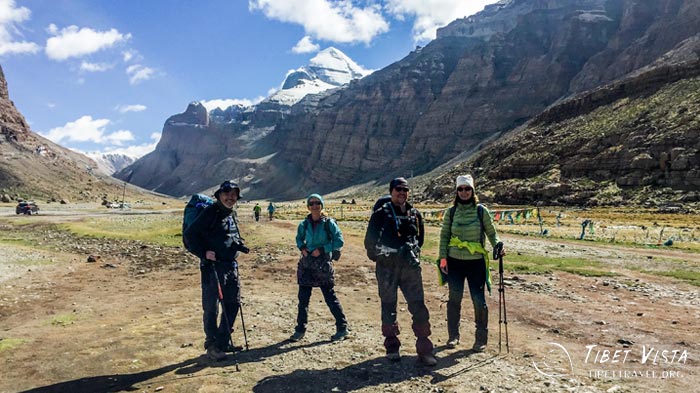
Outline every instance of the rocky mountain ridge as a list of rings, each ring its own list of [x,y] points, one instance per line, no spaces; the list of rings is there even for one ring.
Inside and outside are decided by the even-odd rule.
[[[26,121],[10,99],[7,82],[0,66],[0,198],[6,202],[23,199],[44,199],[48,201],[74,201],[97,202],[103,199],[121,199],[125,188],[124,183],[92,170],[97,164],[86,156],[60,146],[31,131]],[[125,189],[130,198],[143,198],[148,192],[130,186]]]
[[[260,110],[244,115],[246,126],[199,125],[188,133],[164,127],[162,144],[154,152],[159,158],[147,164],[137,162],[118,176],[151,189],[178,195],[199,191],[216,184],[222,176],[238,178],[248,189],[248,198],[296,199],[312,190],[324,193],[367,182],[383,185],[391,176],[427,173],[442,164],[520,126],[558,102],[622,78],[677,62],[678,57],[689,56],[690,50],[681,55],[678,48],[697,38],[700,28],[700,3],[689,0],[579,0],[563,2],[540,0],[512,0],[500,2],[473,17],[456,21],[441,30],[436,40],[408,54],[405,58],[343,88],[306,97],[284,113]]]
[[[449,200],[453,194],[453,181],[459,174],[470,173],[476,175],[478,193],[487,201],[505,204],[551,204],[596,206],[630,204],[655,207],[670,203],[694,206],[700,202],[700,83],[700,59],[683,63],[655,68],[578,96],[553,106],[516,131],[480,151],[464,162],[454,166],[431,181],[420,197],[427,199]],[[700,45],[693,52],[700,55]]]

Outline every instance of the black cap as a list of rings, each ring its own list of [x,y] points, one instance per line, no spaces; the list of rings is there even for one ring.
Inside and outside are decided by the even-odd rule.
[[[390,186],[390,193],[395,187],[399,186],[403,186],[407,188],[409,188],[408,185],[408,183],[406,179],[402,177],[399,177],[392,180],[391,179]]]
[[[238,196],[239,200],[242,197],[240,188],[237,183],[232,180],[227,180],[222,183],[217,191],[215,191],[214,196],[218,199],[220,192],[228,192],[232,190],[232,189],[236,189],[238,192]]]

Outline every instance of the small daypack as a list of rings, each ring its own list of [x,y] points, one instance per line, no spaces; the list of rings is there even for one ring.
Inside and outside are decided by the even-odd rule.
[[[194,194],[188,202],[184,210],[182,228],[182,234],[183,244],[188,251],[192,252],[192,251],[187,244],[184,234],[186,230],[196,219],[203,210],[214,203],[214,199],[204,194]]]
[[[326,217],[324,221],[324,228],[329,240],[332,241],[333,237],[332,232],[330,226],[330,221],[333,220],[334,222],[334,219],[330,217]],[[304,233],[306,233],[308,226],[309,219],[307,215],[307,218],[304,219],[303,224],[303,229]]]

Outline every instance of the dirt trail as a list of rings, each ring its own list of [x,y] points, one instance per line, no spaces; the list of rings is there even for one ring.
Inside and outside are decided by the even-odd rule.
[[[296,315],[296,252],[293,245],[259,247],[241,258],[243,308],[250,348],[216,364],[203,358],[198,266],[196,260],[178,248],[155,247],[121,240],[107,248],[97,241],[54,234],[45,245],[57,249],[55,263],[15,271],[15,277],[0,281],[0,391],[85,392],[123,391],[202,392],[234,391],[275,392],[554,392],[693,391],[700,381],[698,330],[700,323],[700,300],[697,287],[627,269],[625,263],[668,263],[649,257],[649,250],[612,248],[535,238],[505,236],[509,251],[558,255],[586,255],[609,261],[618,275],[613,278],[588,278],[565,273],[534,275],[505,273],[510,353],[498,353],[498,291],[487,298],[491,312],[489,346],[485,353],[476,354],[469,351],[472,333],[471,310],[465,295],[462,325],[463,345],[455,349],[445,349],[447,288],[436,285],[434,266],[423,264],[424,280],[439,365],[430,369],[417,363],[406,302],[399,302],[403,360],[396,364],[385,361],[379,327],[379,305],[372,261],[366,259],[359,236],[349,234],[341,261],[337,265],[337,290],[352,328],[350,339],[332,344],[329,339],[334,332],[333,320],[318,290],[312,294],[309,330],[304,340],[296,343],[285,341],[292,332]],[[268,223],[244,223],[243,230],[293,237],[296,223],[283,221]],[[2,254],[13,258],[30,250],[9,245]],[[84,262],[90,252],[100,252],[101,260],[93,264]],[[238,318],[233,338],[242,345],[243,336]],[[673,253],[673,257],[698,262],[695,254]],[[684,350],[688,359],[678,361]],[[629,373],[623,379],[613,373]],[[680,352],[669,362],[673,350]],[[605,361],[603,349],[611,352]],[[624,363],[620,358],[628,350]]]

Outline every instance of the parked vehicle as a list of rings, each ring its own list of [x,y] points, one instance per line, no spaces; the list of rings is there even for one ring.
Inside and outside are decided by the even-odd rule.
[[[34,201],[20,201],[16,207],[16,214],[28,214],[26,215],[38,214],[39,208]]]

